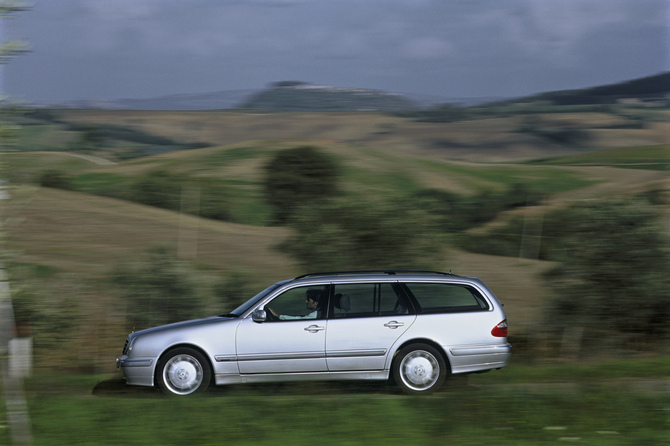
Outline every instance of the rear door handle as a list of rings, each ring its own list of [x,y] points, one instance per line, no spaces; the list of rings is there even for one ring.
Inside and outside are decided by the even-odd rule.
[[[325,329],[325,327],[316,325],[311,325],[308,327],[304,328],[304,331],[307,331],[311,333],[316,333]]]
[[[383,325],[385,326],[385,327],[393,329],[404,326],[404,324],[403,322],[391,321]]]

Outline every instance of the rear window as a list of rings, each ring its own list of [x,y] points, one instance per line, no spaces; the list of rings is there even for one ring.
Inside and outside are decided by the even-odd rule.
[[[406,283],[406,285],[418,304],[419,313],[436,313],[459,312],[484,311],[490,308],[485,298],[473,286],[458,284],[430,283]]]

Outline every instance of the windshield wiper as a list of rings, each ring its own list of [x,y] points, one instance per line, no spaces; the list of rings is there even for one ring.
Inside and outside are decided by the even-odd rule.
[[[221,313],[223,314],[219,314],[218,317],[223,317],[238,318],[239,316],[239,315],[232,313]]]

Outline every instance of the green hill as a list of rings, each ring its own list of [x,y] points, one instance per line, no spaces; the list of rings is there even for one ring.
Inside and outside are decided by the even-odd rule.
[[[630,99],[643,100],[667,100],[670,93],[670,71],[660,74],[623,82],[589,88],[548,92],[533,96],[515,100],[514,102],[522,102],[530,100],[547,101],[555,105],[612,104],[622,100]]]

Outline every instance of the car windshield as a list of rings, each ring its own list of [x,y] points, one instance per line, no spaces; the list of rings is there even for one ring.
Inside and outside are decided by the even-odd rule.
[[[291,280],[285,280],[277,283],[269,287],[262,291],[246,302],[231,312],[229,313],[223,314],[220,316],[229,317],[239,317],[256,304],[266,296],[278,288],[285,283],[289,282]]]

